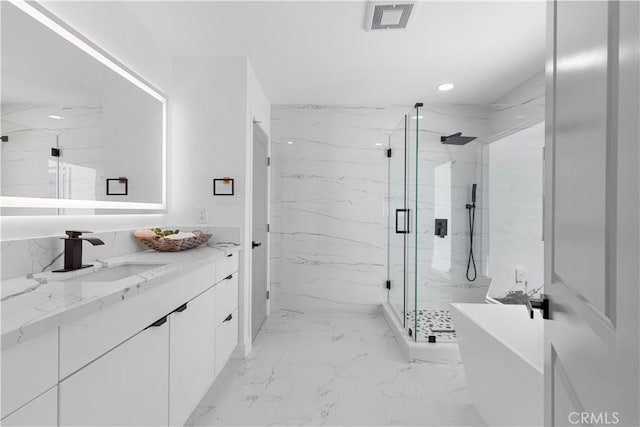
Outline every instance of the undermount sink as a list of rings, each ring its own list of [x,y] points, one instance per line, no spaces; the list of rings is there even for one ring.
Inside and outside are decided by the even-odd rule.
[[[167,264],[143,264],[129,263],[111,267],[104,268],[69,278],[62,280],[67,282],[76,281],[99,282],[108,282],[120,280],[128,277],[166,265]]]

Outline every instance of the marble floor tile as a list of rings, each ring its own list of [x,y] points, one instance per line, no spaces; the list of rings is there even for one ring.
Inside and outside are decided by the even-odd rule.
[[[290,311],[280,311],[271,315],[256,338],[252,352],[246,360],[232,359],[187,422],[188,426],[478,426],[485,425],[471,404],[462,365],[458,363],[406,362],[381,313],[367,314],[306,314]]]

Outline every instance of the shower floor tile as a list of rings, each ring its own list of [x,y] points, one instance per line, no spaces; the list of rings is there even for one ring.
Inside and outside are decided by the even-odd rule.
[[[416,330],[418,341],[428,341],[430,336],[436,336],[436,343],[448,342],[446,343],[457,342],[457,338],[450,311],[441,309],[419,309]],[[408,326],[413,329],[415,315],[415,311],[406,312],[405,318]]]

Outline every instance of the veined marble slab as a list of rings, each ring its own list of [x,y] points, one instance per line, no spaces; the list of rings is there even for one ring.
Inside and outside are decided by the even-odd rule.
[[[97,260],[92,267],[69,273],[60,273],[46,272],[2,281],[1,289],[2,333],[2,349],[12,346],[66,323],[161,285],[178,274],[213,262],[229,253],[239,252],[240,246],[232,243],[219,243],[181,252],[163,252],[147,251]],[[74,281],[66,282],[60,280],[83,275],[108,267],[118,266],[126,263],[155,264],[165,264],[120,280],[109,282]]]

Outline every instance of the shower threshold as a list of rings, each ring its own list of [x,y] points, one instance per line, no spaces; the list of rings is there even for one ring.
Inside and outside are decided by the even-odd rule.
[[[418,341],[424,341],[431,343],[448,342],[446,343],[457,342],[457,337],[453,326],[451,312],[447,309],[418,309],[417,323],[416,320],[415,311],[405,312],[405,319],[406,323],[413,331]]]
[[[461,359],[457,340],[454,336],[456,332],[437,332],[431,330],[432,334],[450,334],[451,338],[448,342],[436,339],[436,343],[428,342],[428,337],[423,341],[416,341],[408,335],[402,324],[400,319],[388,302],[384,302],[381,307],[385,318],[401,349],[408,360],[419,360],[444,363],[456,363],[461,362]],[[434,329],[448,329],[453,330],[453,327],[434,326]]]

